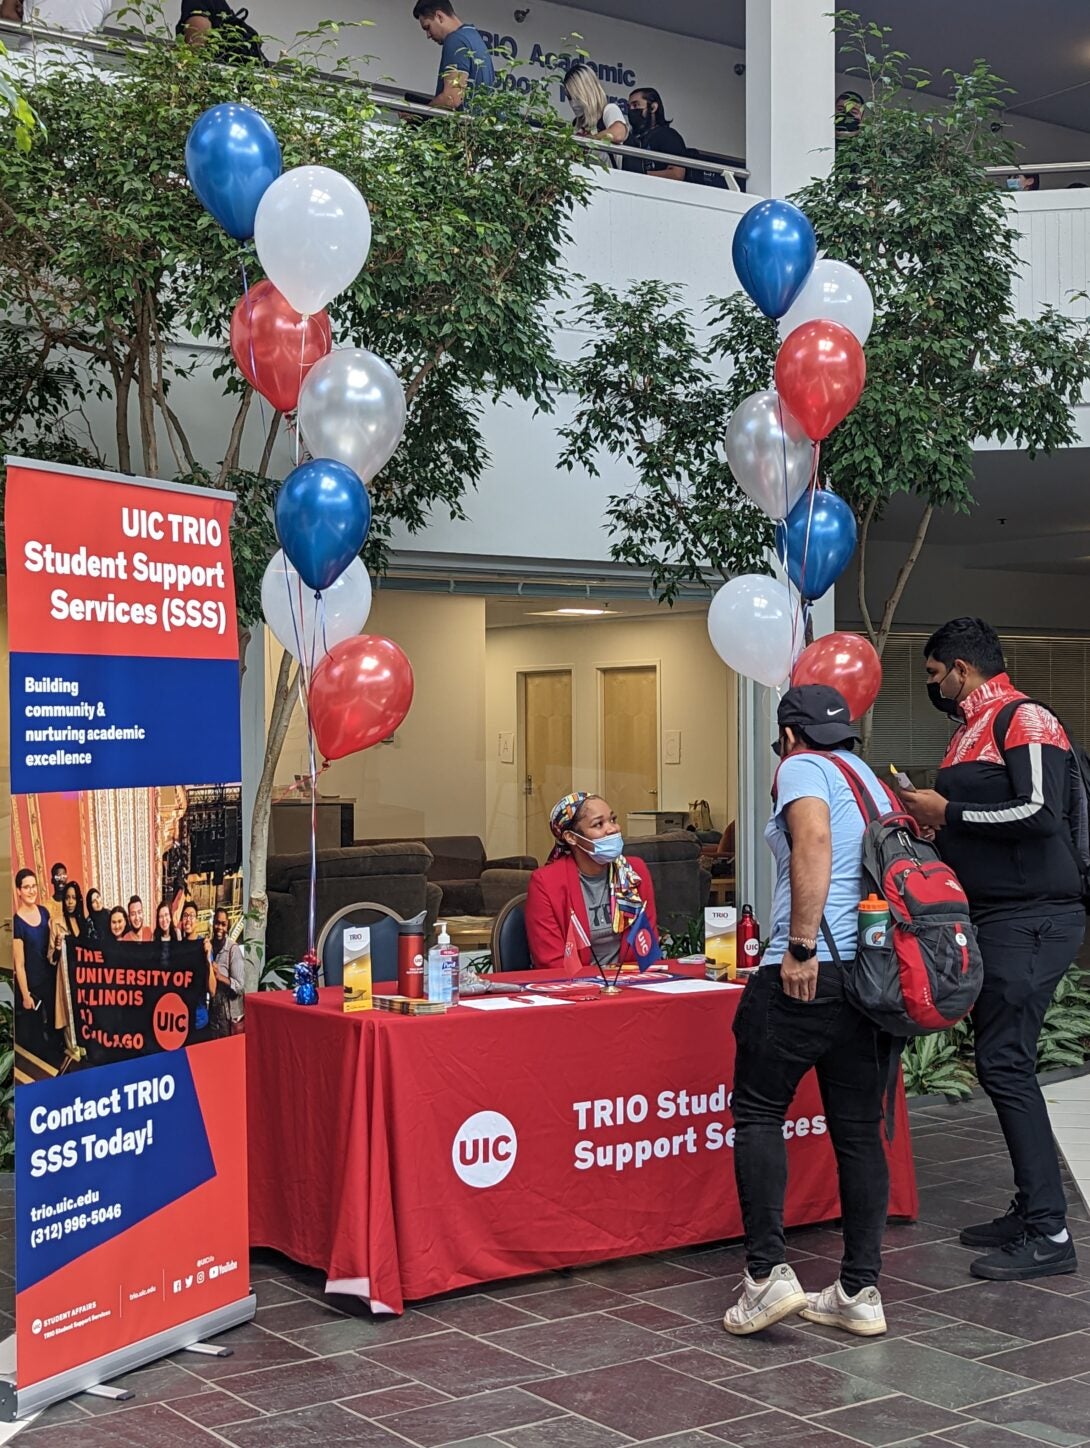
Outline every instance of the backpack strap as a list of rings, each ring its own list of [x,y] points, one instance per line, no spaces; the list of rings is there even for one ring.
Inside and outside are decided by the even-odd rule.
[[[865,827],[882,818],[869,790],[855,771],[833,752],[805,750],[789,756],[794,758],[806,755],[826,759],[838,770],[848,787],[863,817]],[[837,967],[844,965],[824,912],[820,922],[821,935]],[[884,782],[878,781],[895,811],[903,814],[899,803]],[[777,783],[779,768],[773,781],[772,794],[774,804],[777,797]],[[788,845],[792,849],[792,840],[789,830],[784,830]]]

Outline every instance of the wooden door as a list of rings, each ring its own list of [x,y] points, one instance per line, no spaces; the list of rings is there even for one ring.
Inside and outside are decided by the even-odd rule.
[[[524,825],[525,852],[543,864],[555,842],[549,828],[550,812],[557,801],[572,789],[572,677],[569,669],[521,674],[522,747],[520,757],[523,769]]]
[[[622,831],[627,831],[627,814],[636,811],[659,810],[659,757],[658,686],[656,666],[633,666],[601,669],[601,685],[602,793],[617,815]]]

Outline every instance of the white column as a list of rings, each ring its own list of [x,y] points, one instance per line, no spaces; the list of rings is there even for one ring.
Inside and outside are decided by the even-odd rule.
[[[746,163],[751,175],[746,187],[752,195],[785,197],[803,186],[814,176],[827,174],[833,160],[836,46],[828,0],[746,0]]]
[[[749,680],[740,680],[738,719],[739,816],[736,830],[737,896],[739,908],[745,903],[752,904],[763,928],[768,925],[773,885],[773,860],[763,836],[770,810],[772,782],[776,763],[771,747],[778,735],[776,712],[782,691],[768,688]],[[811,619],[814,638],[820,637],[835,630],[833,589],[811,607]]]
[[[828,0],[746,0],[746,163],[751,175],[746,187],[750,195],[784,198],[832,168],[834,128],[836,46]],[[768,926],[772,894],[772,857],[763,840],[775,762],[770,746],[777,736],[776,715],[779,692],[743,680],[739,692],[739,814],[737,824],[738,904],[752,903],[764,930]],[[815,638],[834,630],[834,598],[832,590],[813,607],[813,627]]]

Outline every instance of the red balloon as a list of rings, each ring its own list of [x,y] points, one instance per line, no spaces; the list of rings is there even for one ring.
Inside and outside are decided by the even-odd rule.
[[[292,411],[297,405],[302,383],[309,369],[332,349],[331,327],[326,312],[322,311],[305,318],[293,309],[270,280],[262,280],[254,285],[236,304],[230,325],[230,347],[239,369],[256,390],[281,412]]]
[[[841,324],[823,318],[804,323],[789,334],[780,347],[775,364],[775,384],[777,392],[813,442],[821,441],[845,418],[859,400],[865,382],[866,364],[863,349],[855,335]]]
[[[319,750],[327,762],[367,749],[389,737],[401,725],[411,706],[414,689],[413,673],[409,660],[397,644],[383,637],[364,634],[336,643],[314,670],[309,692],[309,712]]]
[[[867,639],[852,633],[834,632],[818,639],[804,650],[797,661],[792,673],[792,685],[821,684],[835,688],[844,696],[854,721],[860,719],[874,703],[880,690],[882,681],[882,666],[877,652]]]

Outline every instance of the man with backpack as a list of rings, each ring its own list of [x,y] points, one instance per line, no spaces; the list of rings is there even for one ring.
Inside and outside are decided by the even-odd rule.
[[[216,58],[227,63],[247,63],[267,64],[259,33],[248,21],[248,9],[234,10],[226,0],[182,0],[180,16],[174,31],[193,49],[204,45],[213,35]]]
[[[865,818],[855,791],[872,800],[875,813],[889,813],[890,795],[867,765],[851,754],[859,737],[842,694],[821,684],[789,688],[778,707],[780,765],[774,786],[773,811],[765,835],[776,861],[776,878],[769,940],[762,965],[748,984],[735,1019],[736,1055],[732,1109],[735,1126],[735,1172],[744,1222],[747,1265],[740,1298],[725,1314],[724,1329],[735,1335],[749,1335],[793,1314],[864,1337],[887,1330],[878,1285],[890,1181],[882,1137],[883,1095],[890,1076],[892,1038],[846,999],[843,978],[857,951]],[[786,1259],[783,1223],[787,1170],[784,1120],[799,1083],[810,1068],[816,1068],[829,1131],[837,1159],[845,1250],[838,1280],[818,1293],[805,1293]]]
[[[1013,688],[996,632],[982,619],[961,618],[945,623],[924,647],[930,702],[959,722],[932,790],[903,792],[903,806],[921,825],[935,830],[941,855],[958,875],[967,895],[984,963],[983,984],[973,1015],[977,1074],[998,1115],[1013,1165],[1017,1194],[1005,1216],[961,1230],[962,1244],[989,1250],[969,1266],[974,1276],[995,1280],[1031,1279],[1076,1271],[1075,1247],[1066,1226],[1066,1201],[1047,1109],[1036,1078],[1037,1041],[1052,994],[1083,946],[1087,866],[1086,793],[1080,756],[1054,713]]]

